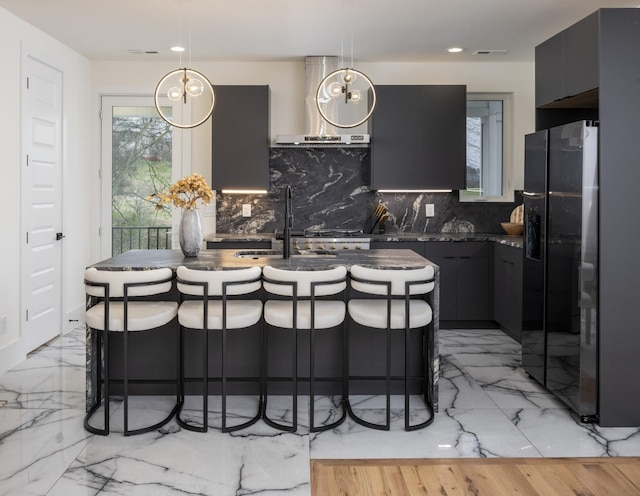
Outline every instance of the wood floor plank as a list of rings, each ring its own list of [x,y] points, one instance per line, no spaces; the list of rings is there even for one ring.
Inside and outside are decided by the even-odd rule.
[[[628,479],[637,489],[640,495],[640,462],[636,463],[622,463],[616,465],[616,469]]]
[[[540,496],[640,496],[640,457],[625,457],[621,458],[565,458],[499,459],[410,459],[388,460],[312,460],[312,496],[379,496],[383,495],[402,496]]]
[[[431,467],[401,466],[400,469],[403,476],[406,482],[407,489],[409,496],[424,496],[430,494],[438,494],[439,484]],[[425,475],[425,481],[421,476],[422,469],[426,470],[431,472]]]

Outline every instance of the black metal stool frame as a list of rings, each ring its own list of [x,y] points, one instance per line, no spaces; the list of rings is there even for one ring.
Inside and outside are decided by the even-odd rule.
[[[177,423],[185,429],[198,432],[208,432],[208,385],[209,381],[208,358],[208,321],[209,283],[205,281],[200,282],[194,281],[188,281],[177,278],[177,282],[186,285],[199,286],[203,288],[203,343],[203,424],[201,428],[189,424],[181,419],[180,414],[184,405],[184,356],[183,352],[184,346],[184,327],[180,324],[180,335],[178,351],[179,355],[180,399],[176,416]],[[227,417],[226,413],[227,379],[226,357],[227,343],[227,303],[228,299],[227,290],[229,286],[251,283],[261,281],[262,276],[254,278],[236,281],[222,281],[222,327],[221,331],[222,335],[221,358],[222,365],[221,386],[222,415],[221,422],[221,432],[226,433],[233,432],[250,426],[256,423],[263,415],[264,401],[262,378],[258,378],[259,386],[259,402],[257,414],[246,422],[229,427],[226,424]],[[260,341],[263,339],[262,319],[260,320]],[[184,300],[184,296],[181,292],[181,304]],[[262,342],[258,345],[262,349]]]
[[[424,326],[422,331],[423,385],[423,399],[426,407],[430,413],[429,418],[422,423],[411,425],[409,417],[410,411],[409,378],[410,318],[410,303],[411,297],[410,290],[413,285],[427,284],[435,281],[435,277],[423,280],[405,281],[405,293],[403,297],[405,303],[404,356],[404,397],[405,408],[404,415],[405,419],[404,426],[405,431],[418,430],[431,424],[435,419],[427,382],[428,376],[427,369],[428,365],[424,358],[426,354],[426,344]],[[366,427],[379,430],[390,430],[391,418],[390,420],[391,407],[390,403],[391,391],[391,300],[399,300],[400,296],[395,298],[391,293],[391,281],[379,281],[360,278],[350,275],[351,280],[364,283],[384,286],[386,290],[384,297],[387,309],[386,346],[386,374],[385,378],[386,386],[385,390],[386,400],[386,418],[384,424],[376,424],[365,420],[355,414],[350,404],[349,393],[350,374],[348,366],[349,360],[349,331],[345,340],[345,345],[347,364],[347,369],[345,373],[346,393],[345,403],[349,416],[357,423]],[[433,310],[432,298],[427,297],[433,294],[433,290],[425,295]],[[433,328],[433,316],[431,321],[426,327]],[[348,322],[347,329],[351,329]]]
[[[98,365],[97,373],[98,381],[97,402],[86,414],[84,420],[84,427],[89,433],[105,436],[110,434],[109,411],[110,396],[109,389],[110,378],[109,353],[109,328],[110,284],[93,282],[85,279],[84,284],[89,286],[102,287],[104,292],[103,297],[90,297],[94,304],[101,300],[104,302],[104,330],[96,329],[98,340],[98,355],[97,359]],[[127,283],[123,284],[124,295],[122,299],[124,316],[123,347],[124,357],[123,378],[124,436],[137,435],[153,431],[167,424],[178,411],[180,395],[180,384],[177,380],[177,393],[176,404],[168,416],[159,422],[148,427],[132,430],[128,430],[128,318],[129,288],[161,284],[166,282],[170,282],[174,279],[174,275],[164,279],[135,283]],[[99,429],[88,424],[93,415],[102,404],[102,397],[100,385],[100,380],[103,370],[102,362],[104,359],[104,429]],[[103,357],[99,356],[100,345],[102,345]]]
[[[345,406],[345,388],[344,365],[341,379],[341,397],[342,414],[339,419],[331,423],[316,427],[314,423],[315,417],[315,349],[314,345],[315,335],[315,290],[316,286],[338,284],[346,281],[346,277],[328,281],[314,281],[310,283],[311,289],[309,297],[298,297],[297,281],[274,280],[263,276],[264,282],[280,285],[287,285],[292,287],[292,295],[293,315],[292,319],[293,325],[292,329],[293,334],[292,353],[292,425],[288,426],[274,421],[267,417],[268,381],[268,344],[267,333],[265,328],[264,351],[264,411],[263,420],[271,427],[284,431],[293,432],[297,431],[297,384],[298,380],[297,371],[298,366],[297,351],[297,313],[298,301],[310,300],[310,343],[309,347],[310,359],[310,378],[309,393],[310,397],[309,420],[309,432],[319,432],[328,430],[336,427],[345,421],[347,414]],[[343,354],[343,363],[346,358]]]

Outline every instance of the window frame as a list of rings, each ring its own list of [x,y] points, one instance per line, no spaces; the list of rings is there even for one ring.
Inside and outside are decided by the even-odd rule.
[[[459,202],[477,202],[481,203],[492,202],[514,202],[513,177],[513,93],[500,92],[482,93],[469,92],[467,95],[467,101],[484,100],[491,100],[502,101],[503,108],[502,141],[502,195],[490,196],[484,196],[468,195],[464,193],[468,190],[459,190]]]

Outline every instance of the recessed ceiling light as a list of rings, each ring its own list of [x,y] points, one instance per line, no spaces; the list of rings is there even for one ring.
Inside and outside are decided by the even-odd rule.
[[[184,52],[185,50],[185,48],[180,46],[175,46],[170,48],[170,50],[174,52]]]
[[[458,53],[463,51],[465,49],[458,47],[452,47],[447,49],[447,51],[450,53]]]

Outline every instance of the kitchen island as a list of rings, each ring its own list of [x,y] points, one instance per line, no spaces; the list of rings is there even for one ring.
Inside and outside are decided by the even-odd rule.
[[[343,266],[348,268],[355,264],[378,268],[415,268],[432,264],[435,269],[435,289],[428,297],[433,309],[433,331],[426,334],[424,344],[420,334],[412,331],[412,352],[409,358],[413,370],[419,375],[423,356],[434,408],[437,412],[437,386],[439,363],[437,351],[439,319],[439,267],[413,251],[400,249],[350,250],[335,252],[292,254],[292,258],[286,259],[264,250],[232,250],[204,250],[196,257],[185,258],[180,250],[133,250],[100,262],[92,266],[101,270],[134,270],[167,267],[175,270],[181,265],[202,270],[221,270],[241,267],[270,265],[274,267],[293,270],[319,270]],[[175,321],[136,342],[136,332],[130,335],[129,346],[130,360],[131,394],[175,394],[176,340],[177,321]],[[260,326],[252,332],[239,335],[237,347],[243,351],[234,355],[231,373],[237,377],[245,377],[247,382],[260,375]],[[371,363],[369,349],[377,333],[353,327],[350,351],[351,368],[359,371],[358,375],[379,375],[380,362]],[[318,374],[336,378],[341,374],[341,359],[344,343],[339,333],[328,334],[327,342],[318,352],[317,364]],[[97,366],[96,331],[87,328],[87,410],[96,404]],[[116,382],[114,392],[117,392],[118,371],[122,370],[122,336],[115,335],[110,341],[110,358],[112,377]],[[394,332],[393,375],[398,377],[404,366],[402,333]],[[187,374],[196,377],[200,368],[196,352],[199,340],[185,340],[185,349],[193,351],[186,360]],[[381,394],[385,385],[366,381],[351,387],[352,394]],[[286,361],[288,355],[279,351],[279,340],[269,340],[270,362]],[[303,332],[299,341],[300,367],[308,370],[308,352],[304,352],[308,340]],[[213,344],[210,355],[210,369],[214,374],[219,361],[219,352]],[[327,382],[321,394],[335,394],[339,392],[338,384]],[[175,284],[172,292],[162,298],[180,299]],[[197,384],[187,384],[187,394],[197,394]],[[393,392],[399,394],[403,387],[399,382]],[[300,390],[304,395],[306,385],[302,380]],[[276,387],[270,394],[279,393]],[[136,384],[136,379],[145,383]]]

